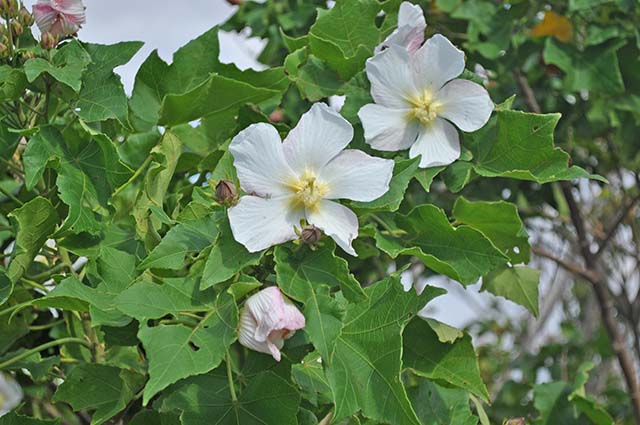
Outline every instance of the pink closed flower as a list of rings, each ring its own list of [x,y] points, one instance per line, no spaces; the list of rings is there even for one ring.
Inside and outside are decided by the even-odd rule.
[[[296,330],[304,328],[305,324],[305,318],[292,302],[282,295],[278,287],[272,286],[260,291],[247,299],[241,313],[238,340],[243,346],[256,351],[272,355],[276,361],[280,361],[281,357],[280,349],[282,349],[285,340],[293,336]]]
[[[33,7],[33,13],[36,22],[41,32],[49,32],[60,37],[63,36],[75,34],[86,21],[85,16],[85,8],[81,0],[39,0]]]

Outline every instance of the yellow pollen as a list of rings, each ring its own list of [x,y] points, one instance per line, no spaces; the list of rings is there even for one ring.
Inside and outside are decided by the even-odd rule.
[[[294,193],[294,204],[298,207],[303,206],[306,208],[311,209],[315,208],[318,204],[328,192],[328,188],[326,184],[318,181],[314,173],[307,170],[299,179],[293,182],[290,186]]]
[[[419,121],[423,126],[430,124],[438,115],[441,108],[441,104],[435,100],[430,90],[425,90],[420,94],[409,100],[412,107],[409,113],[409,117],[410,119]]]

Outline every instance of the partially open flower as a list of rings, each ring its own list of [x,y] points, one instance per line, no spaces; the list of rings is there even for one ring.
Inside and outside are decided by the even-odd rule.
[[[276,361],[280,361],[281,357],[280,349],[282,349],[285,340],[293,336],[295,331],[305,327],[305,318],[292,302],[282,295],[278,287],[273,286],[262,290],[247,299],[240,317],[238,341],[244,346],[252,350],[272,355]]]
[[[50,32],[55,35],[60,36],[71,35],[75,34],[86,21],[85,14],[85,8],[81,0],[39,0],[33,7],[33,15],[38,26],[42,32]]]
[[[19,384],[10,376],[0,373],[0,416],[4,415],[19,405],[23,396],[23,392]]]
[[[489,119],[494,107],[487,91],[480,85],[466,79],[456,79],[463,71],[465,66],[464,53],[458,49],[444,36],[436,34],[413,54],[398,46],[392,46],[367,61],[366,71],[371,84],[371,95],[376,103],[363,106],[358,113],[364,128],[366,142],[376,149],[386,151],[396,151],[410,148],[409,153],[410,158],[421,156],[420,167],[424,168],[450,164],[459,158],[461,151],[458,132],[452,123],[465,132],[476,131],[485,125]]]
[[[375,54],[393,45],[399,46],[404,48],[411,52],[418,50],[424,41],[424,33],[427,26],[423,11],[419,5],[415,5],[409,2],[405,1],[400,6],[398,14],[398,27],[380,44],[374,50]]]
[[[241,197],[237,205],[229,209],[228,214],[234,238],[253,253],[297,238],[296,229],[302,219],[322,230],[349,254],[356,255],[351,243],[358,236],[358,218],[352,211],[333,200],[344,199],[367,202],[378,198],[388,191],[394,165],[394,161],[370,156],[359,150],[343,150],[353,137],[353,129],[349,122],[324,103],[316,103],[303,117],[282,143],[276,128],[266,123],[253,124],[238,134],[233,140],[229,147],[242,189],[251,195]]]
[[[233,203],[237,195],[237,191],[236,187],[233,182],[226,180],[220,180],[216,186],[216,198],[220,203],[227,204]]]

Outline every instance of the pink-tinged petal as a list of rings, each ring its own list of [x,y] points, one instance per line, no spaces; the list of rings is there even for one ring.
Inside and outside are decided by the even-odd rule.
[[[413,77],[416,87],[421,90],[427,90],[435,93],[443,87],[445,83],[459,76],[464,70],[465,63],[464,58],[464,53],[453,45],[447,38],[439,34],[437,34],[432,37],[419,49],[415,53],[412,57],[412,63]]]
[[[33,13],[37,24],[42,32],[50,32],[55,35],[62,36],[75,34],[80,28],[80,26],[86,22],[85,12],[85,8],[81,0],[39,0],[33,7]]]
[[[292,209],[292,199],[288,197],[265,199],[254,196],[242,196],[237,204],[227,211],[232,232],[235,240],[245,246],[249,252],[257,252],[278,244],[284,243],[297,238],[294,227],[299,225],[300,221],[304,216],[304,211]]]
[[[357,217],[350,209],[330,200],[322,200],[315,208],[307,211],[307,219],[309,223],[314,225],[322,230],[336,242],[344,251],[353,256],[358,256],[352,246],[352,242],[358,235],[358,228],[359,226]]]
[[[427,26],[422,9],[419,5],[414,5],[409,2],[403,2],[400,6],[398,17],[398,28],[391,33],[382,43],[375,48],[374,53],[377,54],[386,48],[392,45],[396,45],[404,48],[413,53],[419,48],[424,41],[424,32]]]
[[[241,186],[245,192],[263,197],[273,197],[287,195],[291,193],[289,186],[296,177],[296,175],[286,161],[281,140],[277,130],[272,125],[264,123],[257,123],[249,126],[234,137],[229,147],[230,152],[234,158],[234,163]]]
[[[416,141],[419,126],[416,120],[410,120],[407,118],[410,113],[410,109],[394,109],[375,104],[369,104],[364,106],[359,110],[358,115],[363,125],[365,140],[369,145],[375,149],[383,151],[397,151],[409,148]]]
[[[317,178],[328,185],[329,191],[325,196],[326,199],[347,199],[365,202],[373,201],[385,194],[388,190],[394,167],[394,161],[371,156],[359,150],[345,150],[328,164]]]
[[[283,326],[286,331],[283,337],[286,339],[290,338],[294,334],[296,330],[303,329],[306,324],[305,317],[292,302],[285,297],[284,297],[284,309]]]
[[[278,287],[271,286],[255,294],[248,299],[245,304],[245,308],[251,313],[257,323],[257,327],[254,336],[257,341],[266,341],[270,333],[274,330],[281,329],[283,320],[285,316],[285,309],[283,297]]]
[[[408,100],[417,93],[417,90],[412,77],[412,71],[410,67],[410,59],[408,51],[401,47],[392,45],[381,53],[367,60],[366,65],[366,72],[371,85],[371,95],[376,103],[386,107],[398,109],[404,109],[410,107]]]
[[[350,123],[332,108],[323,103],[315,103],[301,118],[297,125],[289,132],[283,144],[284,154],[292,169],[299,174],[309,171],[315,172],[319,170],[348,145],[353,137],[353,129]]]
[[[240,344],[252,350],[267,354],[272,354],[269,345],[267,341],[258,341],[255,337],[255,331],[257,327],[257,323],[248,309],[244,308],[241,313],[239,323],[238,336],[238,340]]]
[[[85,11],[85,7],[81,0],[55,0],[51,3],[53,3],[55,8],[62,13],[66,15],[72,21],[77,24],[83,24],[86,22]]]
[[[486,89],[478,84],[468,80],[456,79],[446,84],[438,93],[435,100],[441,105],[439,111],[438,115],[454,123],[457,127],[466,132],[470,132],[475,131],[483,127],[488,121],[494,108],[494,105]]]
[[[35,21],[41,32],[50,32],[51,28],[58,17],[58,12],[49,5],[42,3],[38,3],[33,6],[33,10],[32,10],[34,17]]]
[[[432,123],[422,129],[420,134],[415,144],[410,148],[409,157],[414,158],[421,154],[420,168],[426,168],[450,164],[460,157],[460,145],[458,132],[452,124],[445,120],[437,117]]]

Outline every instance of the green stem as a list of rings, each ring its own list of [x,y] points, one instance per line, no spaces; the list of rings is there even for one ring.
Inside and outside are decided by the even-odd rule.
[[[67,264],[63,263],[59,263],[50,269],[46,271],[29,277],[30,280],[35,281],[46,279],[50,278],[51,276],[68,267]]]
[[[19,304],[17,304],[4,310],[0,311],[0,316],[6,315],[11,313],[21,308],[32,304],[34,300],[30,300]]]
[[[41,325],[35,325],[29,326],[29,330],[32,331],[37,331],[46,330],[54,327],[58,325],[59,324],[64,323],[64,320],[60,320],[56,321]]]
[[[227,348],[226,355],[227,375],[228,379],[228,383],[232,401],[237,403],[237,397],[234,385],[233,379],[233,375],[230,355],[228,350]]]
[[[68,268],[70,270],[74,277],[78,277],[76,272],[73,268],[73,264],[69,256],[69,254],[67,250],[59,246],[58,247],[58,251],[63,262]]]
[[[12,194],[0,186],[0,192],[12,200],[17,203],[21,206],[25,204],[17,198]]]
[[[116,189],[112,196],[113,197],[117,196],[120,193],[130,184],[138,178],[147,167],[150,163],[152,159],[152,155],[149,155],[145,160],[142,165],[138,168],[128,181]]]
[[[41,351],[60,345],[63,345],[69,343],[75,343],[83,345],[88,348],[91,348],[91,344],[83,339],[71,337],[69,337],[56,340],[54,340],[36,347],[32,349],[25,351],[1,363],[0,364],[0,371],[19,361]]]
[[[43,291],[47,292],[47,289],[41,284],[32,280],[22,277],[21,280],[22,281],[31,287],[34,288],[41,289],[39,290]]]
[[[8,55],[12,60],[13,58],[13,35],[11,29],[10,20],[8,16],[5,16],[6,26],[7,30],[8,44],[7,49],[8,47]]]

